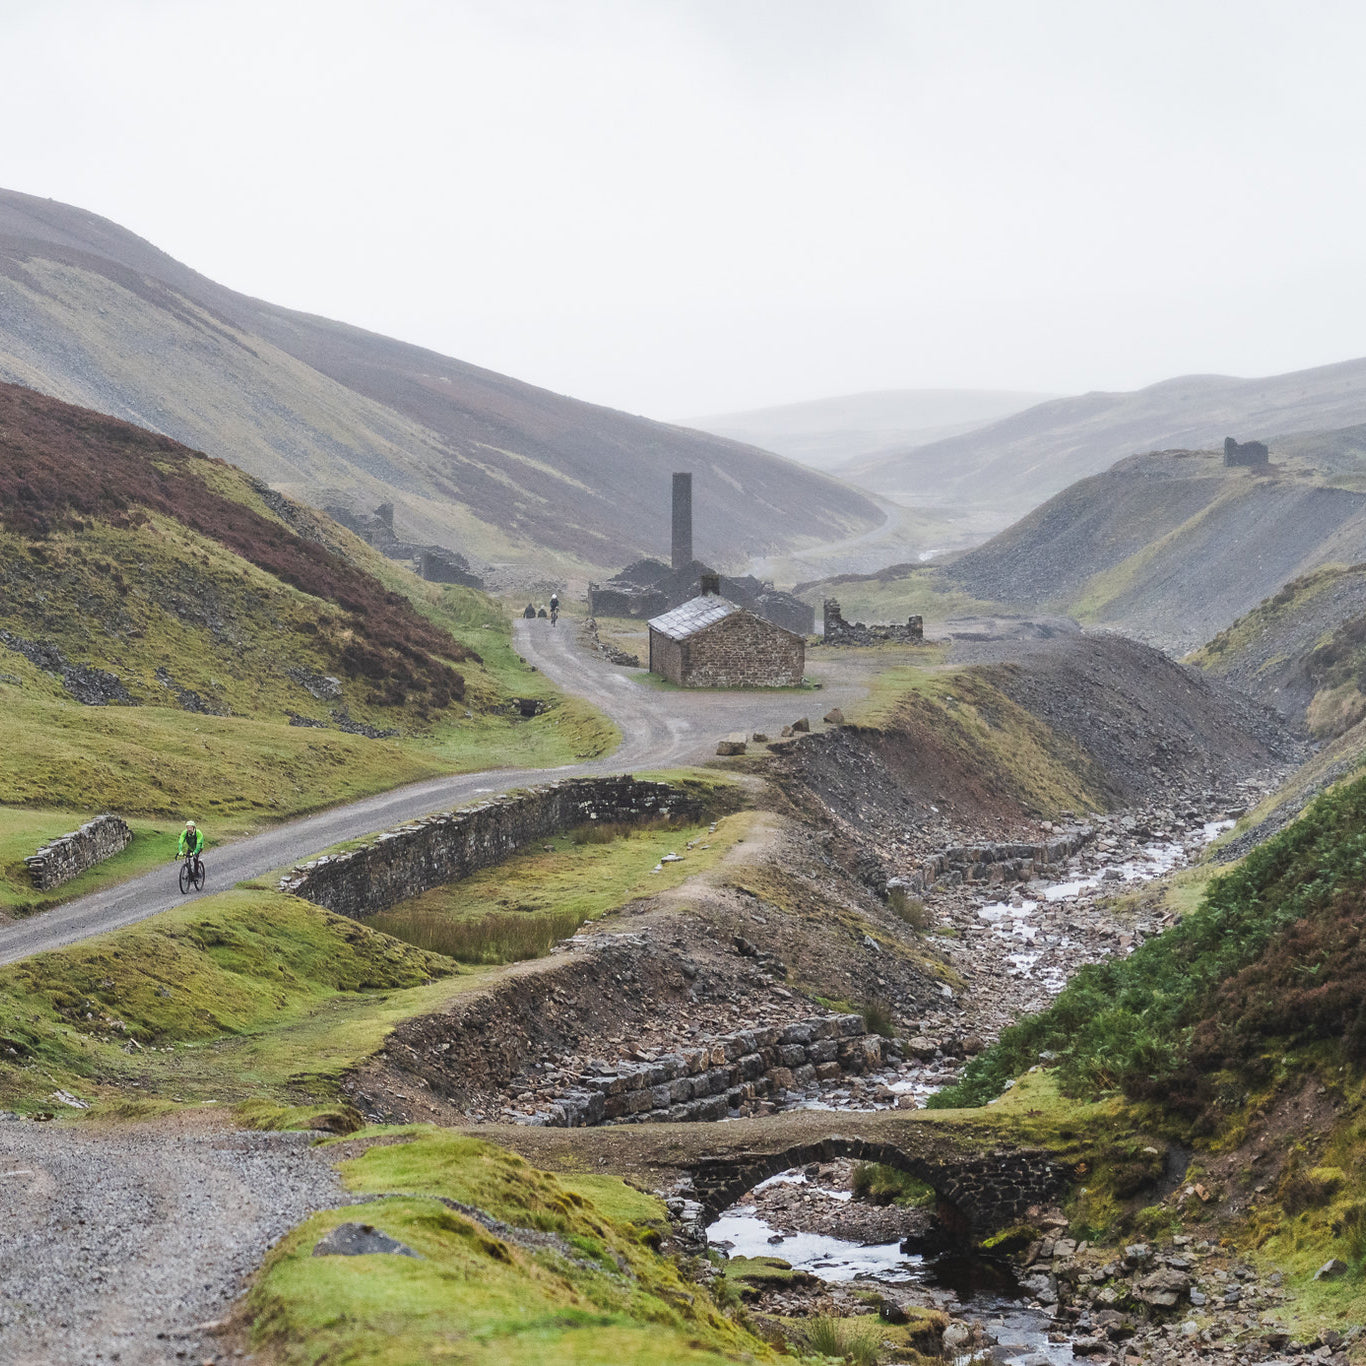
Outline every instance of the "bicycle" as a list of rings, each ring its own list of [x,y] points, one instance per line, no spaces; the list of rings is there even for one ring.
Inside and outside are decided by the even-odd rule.
[[[557,607],[551,607],[549,615],[549,620],[552,627],[556,625],[559,615],[559,611]]]
[[[192,885],[196,891],[202,890],[205,884],[205,873],[202,861],[193,854],[187,853],[183,858],[179,874],[179,887],[182,894],[187,894]]]

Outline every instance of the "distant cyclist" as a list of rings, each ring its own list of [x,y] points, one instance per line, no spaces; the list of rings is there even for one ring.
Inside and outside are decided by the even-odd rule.
[[[550,615],[550,621],[553,626],[558,619],[560,602],[557,592],[552,594],[549,601]]]
[[[179,838],[177,858],[190,857],[193,861],[193,870],[196,880],[202,879],[202,864],[199,857],[204,847],[204,835],[193,820],[188,820]]]

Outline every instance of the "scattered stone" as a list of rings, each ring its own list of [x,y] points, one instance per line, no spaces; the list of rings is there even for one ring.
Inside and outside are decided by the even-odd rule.
[[[1319,1281],[1339,1278],[1349,1270],[1348,1265],[1339,1258],[1334,1257],[1322,1265],[1314,1274],[1313,1280]]]
[[[369,1224],[353,1223],[343,1223],[332,1230],[315,1244],[312,1256],[332,1255],[353,1256],[379,1254],[395,1254],[422,1260],[419,1253]]]

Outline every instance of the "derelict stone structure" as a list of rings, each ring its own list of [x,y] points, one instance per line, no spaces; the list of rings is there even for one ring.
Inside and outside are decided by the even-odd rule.
[[[1228,467],[1255,467],[1267,465],[1269,461],[1269,450],[1265,443],[1254,441],[1239,443],[1234,437],[1230,436],[1224,440],[1224,464]]]
[[[677,686],[724,688],[799,686],[804,673],[805,640],[801,635],[776,625],[714,593],[705,593],[649,622],[649,669]]]
[[[32,883],[38,890],[46,890],[60,885],[126,848],[133,838],[131,830],[121,818],[105,814],[58,838],[24,859]]]
[[[689,567],[693,560],[692,507],[692,475],[688,472],[675,472],[672,477],[672,518],[671,567],[676,572]]]
[[[443,546],[412,543],[399,539],[394,531],[394,504],[384,502],[371,514],[359,513],[344,505],[328,505],[323,510],[336,521],[356,533],[387,558],[412,562],[420,577],[431,582],[457,584],[483,589],[483,580],[473,572],[467,559],[460,553]]]
[[[905,625],[866,625],[862,623],[849,623],[843,619],[839,602],[832,597],[823,601],[823,636],[826,643],[861,646],[883,643],[921,643],[923,639],[923,618],[919,615],[910,615]]]
[[[526,844],[597,820],[630,822],[657,817],[701,818],[704,803],[670,784],[638,780],[628,774],[601,778],[576,779],[528,789],[450,812],[441,813],[383,833],[364,846],[342,854],[322,857],[295,868],[279,883],[280,889],[357,920],[502,860]]]

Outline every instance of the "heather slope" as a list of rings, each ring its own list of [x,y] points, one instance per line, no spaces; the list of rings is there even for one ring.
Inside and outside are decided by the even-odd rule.
[[[508,694],[546,695],[547,685],[520,667],[511,650],[508,624],[494,604],[471,590],[422,584],[322,517],[291,503],[233,468],[147,431],[15,386],[0,385],[0,737],[0,799],[15,804],[157,813],[194,809],[239,822],[257,812],[286,815],[438,772],[497,762],[517,746]],[[576,704],[561,703],[534,723],[548,763],[571,756],[580,740],[601,749],[612,733]]]
[[[245,297],[204,278],[115,224],[69,206],[0,190],[0,377],[141,423],[228,460],[292,495],[319,505],[339,500],[367,509],[382,501],[395,501],[401,536],[439,542],[481,557],[530,557],[552,550],[563,563],[615,567],[667,543],[669,475],[678,468],[694,471],[698,552],[727,562],[816,540],[837,540],[878,524],[879,512],[862,494],[757,449],[569,399],[415,346]]]

